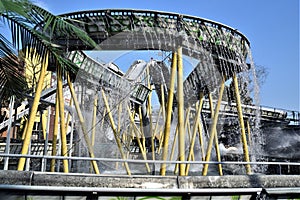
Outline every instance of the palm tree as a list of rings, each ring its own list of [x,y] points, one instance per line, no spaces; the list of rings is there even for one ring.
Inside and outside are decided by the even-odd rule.
[[[69,19],[57,16],[36,5],[29,0],[0,0],[0,19],[3,24],[8,25],[11,32],[11,42],[3,36],[0,37],[0,74],[2,78],[0,82],[0,98],[2,99],[17,94],[21,94],[26,84],[23,75],[16,70],[20,64],[20,57],[18,57],[18,52],[22,52],[27,57],[34,59],[38,58],[42,64],[40,77],[35,92],[35,94],[23,143],[22,154],[27,154],[28,150],[28,145],[31,139],[33,124],[41,94],[44,74],[48,67],[48,62],[51,62],[55,67],[59,75],[58,80],[62,80],[63,75],[76,72],[78,68],[64,56],[66,48],[55,44],[52,40],[57,34],[61,37],[71,35],[76,37],[86,43],[87,46],[95,47],[96,43],[81,29],[73,25]],[[23,170],[25,161],[25,158],[20,158],[18,170]],[[61,126],[64,122],[63,111],[60,110]],[[63,103],[60,103],[60,109],[63,109]],[[18,80],[15,85],[11,80]],[[67,166],[67,162],[63,163]],[[64,142],[62,137],[62,143]]]
[[[49,60],[53,61],[56,67],[60,67],[64,70],[72,72],[76,72],[76,66],[64,57],[65,49],[66,47],[57,46],[51,39],[57,34],[61,36],[75,35],[89,46],[95,47],[95,42],[81,29],[71,24],[69,19],[63,18],[52,14],[44,9],[37,6],[28,0],[0,0],[0,19],[2,23],[8,25],[11,32],[11,41],[0,34],[0,58],[9,57],[10,63],[11,64],[15,65],[20,62],[17,56],[19,51],[30,51],[31,57],[35,56],[33,52],[29,50],[33,48],[40,57],[41,61],[45,61],[48,52],[49,54]],[[9,94],[7,95],[15,94],[15,90],[11,90],[15,84],[11,84],[9,75],[13,75],[20,76],[20,74],[12,73],[4,73],[5,75],[0,83],[0,95]],[[1,64],[1,70],[5,72],[8,62]],[[19,85],[24,86],[24,83]],[[1,99],[4,96],[0,96]],[[19,80],[21,84],[21,79]]]

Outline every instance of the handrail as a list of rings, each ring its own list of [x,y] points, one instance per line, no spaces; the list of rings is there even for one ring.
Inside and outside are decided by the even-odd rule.
[[[102,158],[80,157],[59,156],[37,155],[30,155],[14,154],[10,154],[0,153],[0,157],[14,157],[18,158],[23,157],[28,158],[49,159],[55,159],[64,160],[62,159],[71,160],[77,160],[92,161],[113,162],[118,162],[139,163],[145,163],[160,164],[164,163],[169,164],[230,164],[243,165],[247,164],[254,165],[287,165],[300,166],[300,162],[278,162],[270,161],[272,162],[258,161],[252,161],[248,162],[244,161],[220,161],[222,162],[214,161],[179,161],[175,160],[171,161],[157,160],[146,160],[126,159],[106,158]]]

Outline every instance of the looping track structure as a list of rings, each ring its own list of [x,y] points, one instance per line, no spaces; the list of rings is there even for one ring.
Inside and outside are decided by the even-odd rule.
[[[235,29],[220,23],[197,17],[173,13],[145,10],[130,10],[110,9],[108,10],[99,10],[75,12],[61,15],[63,18],[67,18],[70,22],[86,31],[88,34],[97,44],[96,50],[154,50],[175,51],[180,45],[183,54],[197,59],[200,61],[185,81],[188,88],[193,88],[195,94],[208,90],[215,90],[217,81],[211,79],[211,77],[221,80],[223,76],[226,80],[235,74],[248,69],[250,65],[246,63],[246,60],[250,44],[247,38],[241,33]],[[91,47],[89,47],[75,37],[65,38],[64,34],[56,33],[53,41],[64,48],[68,51],[77,50],[91,50]]]
[[[202,18],[174,13],[145,10],[140,10],[111,9],[107,10],[99,10],[75,12],[61,15],[61,16],[69,19],[74,23],[83,29],[99,44],[110,37],[122,32],[142,30],[148,32],[147,28],[151,28],[162,29],[172,34],[178,35],[185,34],[194,39],[198,39],[199,45],[204,44],[214,44],[221,45],[227,48],[240,52],[245,56],[247,52],[246,45],[250,45],[248,39],[239,31],[226,25]],[[80,43],[76,42],[76,44],[69,44],[72,46],[77,46],[77,48],[82,48]],[[158,49],[158,47],[152,46],[153,48]],[[151,49],[151,45],[147,47]]]

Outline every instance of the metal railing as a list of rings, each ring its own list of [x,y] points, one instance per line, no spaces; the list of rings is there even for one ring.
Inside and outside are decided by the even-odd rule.
[[[13,148],[11,147],[12,150],[10,154],[5,153],[5,143],[0,143],[0,165],[3,161],[5,157],[10,159],[12,165],[16,165],[16,161],[20,158],[23,157],[36,160],[40,160],[40,162],[49,161],[45,163],[49,164],[51,159],[64,160],[69,160],[69,162],[80,161],[86,162],[85,166],[87,166],[89,161],[96,161],[103,164],[103,166],[110,166],[108,174],[122,174],[122,170],[114,169],[110,163],[128,163],[134,166],[138,166],[145,163],[152,164],[152,173],[157,174],[160,172],[154,173],[155,169],[155,165],[159,165],[164,163],[170,166],[174,166],[178,164],[184,164],[197,165],[200,167],[198,172],[196,174],[200,175],[201,171],[200,169],[202,165],[207,164],[211,165],[216,166],[220,164],[225,167],[234,165],[239,166],[249,164],[253,166],[264,166],[269,167],[272,174],[300,174],[300,161],[254,161],[249,162],[243,161],[220,161],[222,162],[214,161],[201,161],[203,160],[188,161],[168,160],[170,161],[156,160],[149,160],[131,159],[109,158],[102,158],[96,157],[96,158],[73,156],[51,156],[51,150],[52,144],[47,149],[48,154],[44,155],[44,147],[43,143],[33,143],[31,147],[31,154],[25,155],[20,154],[22,145],[21,143],[13,144]],[[75,173],[86,173],[79,171],[72,171]],[[281,159],[269,158],[269,160],[279,160]],[[42,168],[39,170],[43,171],[47,168]],[[233,154],[233,157],[239,155]],[[264,159],[268,160],[268,156]],[[137,173],[140,174],[143,170]],[[42,162],[38,165],[41,166]],[[194,174],[196,172],[191,172]]]

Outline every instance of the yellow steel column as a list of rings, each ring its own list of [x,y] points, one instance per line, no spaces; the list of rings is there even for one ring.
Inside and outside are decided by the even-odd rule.
[[[85,141],[87,145],[89,154],[91,158],[95,158],[94,152],[90,143],[90,140],[88,136],[88,132],[87,132],[84,119],[80,109],[78,101],[72,84],[70,78],[68,74],[67,78],[68,84],[74,103],[81,127]],[[97,162],[95,160],[91,160],[91,162],[93,166],[93,168],[96,174],[100,174],[100,172],[98,168]]]
[[[215,109],[214,118],[213,116],[213,121],[210,128],[210,136],[208,145],[206,155],[205,161],[210,161],[211,152],[214,139],[216,136],[216,128],[218,119],[219,111],[221,103],[224,90],[225,84],[224,78],[223,77],[220,88],[219,97],[216,108]],[[202,174],[204,176],[206,176],[208,171],[208,163],[206,163],[205,165],[204,163]]]
[[[190,110],[190,106],[188,106],[188,109],[187,107],[185,115],[184,120],[185,118],[184,125],[184,130],[188,130],[187,129],[189,125],[189,120]],[[178,168],[179,164],[177,164],[175,165],[174,174],[177,174],[178,172]],[[177,123],[177,128],[176,132],[177,130],[176,134],[178,135],[179,131],[179,126]],[[176,142],[176,139],[174,139],[174,142]],[[179,157],[176,159],[179,160]]]
[[[183,83],[183,70],[182,51],[182,47],[179,47],[177,51],[178,55],[178,59],[177,78],[177,85],[178,105],[178,124],[179,126],[178,131],[179,153],[179,161],[185,161],[185,137],[184,118],[184,102]],[[180,176],[184,176],[185,174],[185,165],[184,163],[180,163],[179,166],[179,174]]]
[[[191,161],[192,156],[194,147],[195,140],[196,138],[198,124],[201,122],[199,122],[202,108],[203,102],[203,94],[201,91],[200,96],[199,103],[196,114],[194,122],[193,131],[193,133],[190,146],[189,153],[187,161]],[[187,176],[189,171],[190,165],[191,164],[187,164],[186,167],[185,175]]]
[[[94,151],[95,136],[96,128],[96,121],[98,101],[98,95],[96,92],[94,100],[93,112],[92,125],[92,134],[91,141],[91,145]]]
[[[215,148],[217,157],[217,161],[220,162],[221,162],[221,158],[218,139],[217,132],[216,128],[214,131],[217,133],[213,134],[215,135]],[[210,106],[211,116],[214,116],[213,104],[212,99],[211,93],[209,93],[209,102]],[[222,176],[223,174],[222,168],[222,164],[218,164],[219,175]]]
[[[248,138],[249,145],[251,148],[252,144],[251,135],[251,131],[249,119],[245,122],[247,123],[247,126]]]
[[[129,106],[127,106],[127,110],[130,118],[130,121],[135,131],[134,130],[136,137],[137,141],[142,154],[144,160],[147,161],[146,150],[144,146],[142,144],[139,137],[142,133],[139,130],[136,125],[134,121],[133,115],[131,113]],[[150,172],[150,168],[147,162],[145,163],[146,167],[146,169],[149,173]]]
[[[42,116],[42,121],[39,123],[42,123],[42,127],[43,139],[46,140],[46,136],[47,134],[46,131],[47,133],[46,127],[47,129],[47,118],[46,113],[47,115],[49,114],[44,111],[42,114],[41,112]]]
[[[96,128],[96,122],[97,108],[98,96],[97,91],[94,98],[93,106],[93,110],[92,123],[92,127],[91,142],[91,147],[93,150],[94,151],[95,136]],[[91,165],[90,171],[92,171],[92,167],[93,167],[92,163],[90,163]]]
[[[121,155],[122,159],[124,159],[125,161],[126,157],[124,153],[123,154],[122,145],[120,139],[117,134],[117,129],[115,125],[113,117],[109,106],[108,101],[106,97],[105,93],[103,89],[101,89],[102,95],[106,108],[107,112],[111,125],[114,135],[115,139]],[[125,168],[127,172],[128,175],[131,175],[131,173],[127,162],[124,162],[125,166]]]
[[[167,110],[165,124],[164,132],[163,147],[163,153],[162,157],[163,161],[166,161],[168,156],[168,151],[170,132],[171,125],[172,111],[173,104],[174,90],[175,82],[177,67],[177,53],[173,51],[172,58],[171,74],[170,81],[170,87],[168,93]],[[166,164],[162,162],[160,172],[161,175],[165,175],[166,169]]]
[[[59,106],[57,94],[56,93],[56,98],[55,111],[54,128],[53,132],[52,147],[52,154],[50,155],[55,156],[56,156],[57,152],[57,139],[58,129],[59,113]],[[55,158],[51,159],[50,171],[53,172],[55,171],[55,159],[53,159]]]
[[[165,118],[166,116],[165,112],[166,114],[165,106],[165,96],[164,96],[165,94],[164,89],[164,85],[162,84],[160,85],[161,93],[161,98],[162,104],[161,102],[162,108],[162,110],[163,120],[167,119]]]
[[[238,82],[236,74],[234,74],[233,77],[234,88],[235,88],[236,103],[238,114],[241,131],[242,140],[243,144],[243,150],[246,162],[250,162],[249,153],[248,148],[246,135],[245,130],[243,115],[242,111],[240,95],[239,91]],[[249,174],[251,173],[251,168],[250,164],[247,164],[245,165],[246,169],[246,173]]]
[[[71,116],[70,112],[68,112],[67,117],[67,119],[65,125],[67,131],[67,127],[68,128]],[[73,98],[71,98],[69,103],[69,107],[72,107],[72,102],[73,104],[72,99]]]
[[[31,139],[34,122],[36,115],[42,90],[44,82],[44,80],[48,65],[48,51],[47,53],[43,63],[41,63],[41,67],[39,79],[36,89],[35,94],[32,105],[27,127],[24,131],[26,131],[21,153],[22,155],[26,155],[28,152],[29,146]],[[23,171],[26,159],[27,158],[21,157],[19,160],[17,170]]]
[[[152,105],[151,100],[152,92],[150,77],[150,64],[147,65],[147,71],[146,69],[147,75],[147,80],[148,88],[150,88],[151,90],[147,98],[147,110],[150,122],[150,134],[152,138],[151,141],[152,155],[152,159],[155,160],[155,151],[154,140],[156,136],[153,132],[153,126],[152,122],[153,124],[152,115]]]
[[[63,89],[62,84],[63,77],[62,75],[62,71],[61,67],[58,67],[57,70],[57,90],[58,96],[57,94],[59,105],[59,109],[60,123],[61,141],[62,147],[61,152],[62,156],[67,157],[68,150],[67,149],[67,144],[66,133],[65,124],[64,105]],[[68,160],[64,158],[63,162],[64,168],[64,172],[67,173],[69,172],[68,164]]]
[[[203,162],[205,159],[205,154],[204,145],[203,138],[202,127],[201,120],[199,120],[198,126],[197,126],[199,134],[199,142],[201,149],[201,155]],[[196,105],[196,109],[198,109],[197,104]]]
[[[144,131],[143,128],[143,120],[141,106],[139,106],[138,111],[139,118],[140,122],[140,134],[141,132],[140,136],[142,139],[142,143],[141,143],[144,149],[145,150],[146,150],[145,141]]]

